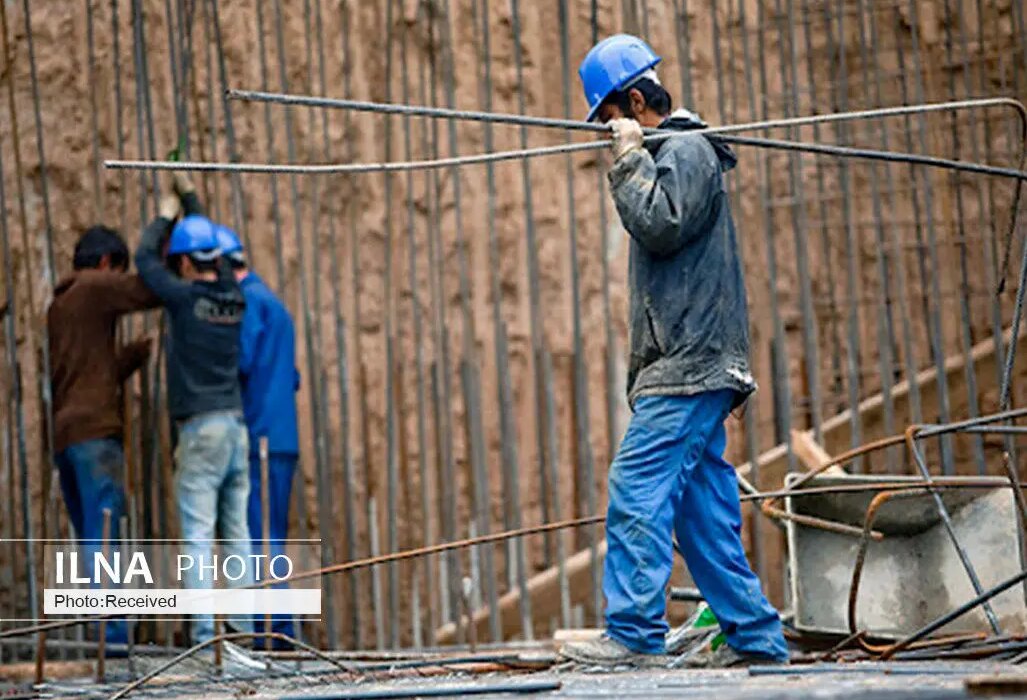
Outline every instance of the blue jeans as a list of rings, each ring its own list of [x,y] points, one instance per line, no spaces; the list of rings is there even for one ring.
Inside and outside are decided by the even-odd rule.
[[[193,557],[195,565],[183,572],[183,584],[188,589],[212,589],[211,570],[201,571],[200,562],[211,564],[214,537],[221,538],[222,558],[237,554],[248,564],[245,575],[228,585],[236,587],[252,584],[254,579],[249,557],[251,552],[246,517],[249,482],[247,458],[248,450],[247,432],[239,412],[217,411],[197,415],[179,424],[179,436],[175,454],[176,465],[175,488],[185,553]],[[214,637],[213,615],[196,615],[192,627],[192,640],[197,643]],[[239,631],[251,631],[252,625],[249,616],[232,616],[231,622]]]
[[[608,546],[604,567],[603,589],[606,597],[606,623],[609,636],[639,653],[663,653],[668,626],[665,619],[666,589],[673,568],[673,531],[690,573],[720,623],[729,645],[738,652],[779,660],[788,658],[779,616],[762,593],[760,583],[747,562],[741,540],[741,516],[736,469],[721,457],[727,444],[724,424],[734,393],[724,390],[689,396],[644,397],[637,399],[634,414],[609,472],[609,503],[606,523]]]
[[[285,553],[283,540],[288,537],[288,517],[292,486],[298,458],[294,455],[271,454],[268,461],[268,476],[270,553],[272,558]],[[263,524],[261,502],[261,462],[258,455],[250,455],[250,491],[248,509],[248,519],[252,550],[256,554],[263,554]],[[292,615],[277,614],[272,617],[272,631],[294,637]],[[255,632],[264,631],[264,617],[256,617],[254,623]],[[290,644],[273,640],[272,646],[278,648],[291,648]],[[274,588],[287,588],[286,584]]]
[[[103,550],[103,510],[110,509],[110,527],[111,553],[117,546],[116,541],[120,536],[120,519],[125,513],[125,496],[123,484],[124,458],[121,441],[116,438],[100,438],[73,444],[56,455],[60,483],[70,520],[80,543],[80,559],[84,559],[89,576],[93,576],[94,553]],[[124,620],[111,620],[106,623],[106,641],[114,643],[127,643],[126,624]]]

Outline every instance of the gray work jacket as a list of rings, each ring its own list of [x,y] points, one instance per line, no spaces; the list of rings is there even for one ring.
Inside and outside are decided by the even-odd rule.
[[[627,393],[631,406],[639,396],[696,394],[725,388],[736,391],[736,407],[757,388],[749,368],[749,337],[747,303],[740,257],[723,175],[737,163],[733,152],[724,145],[698,134],[670,138],[624,154],[609,171],[612,194],[623,225],[631,237],[629,267],[630,313],[630,352]],[[706,125],[688,111],[678,110],[662,123],[660,128],[690,130]]]

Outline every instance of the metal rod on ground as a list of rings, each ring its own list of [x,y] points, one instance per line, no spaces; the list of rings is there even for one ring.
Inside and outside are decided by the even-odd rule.
[[[984,591],[975,569],[969,559],[968,555],[957,537],[949,512],[937,490],[931,489],[931,493],[946,530],[976,593],[979,595]],[[917,445],[917,426],[910,426],[906,432],[906,440],[914,459],[914,463],[926,482],[932,482],[932,476]],[[1001,630],[997,617],[990,604],[985,602],[984,611],[990,626],[996,634],[1000,634]]]
[[[283,634],[265,631],[261,633],[237,632],[221,634],[217,633],[213,638],[199,643],[177,655],[172,659],[151,671],[140,678],[128,684],[110,696],[109,700],[119,700],[141,687],[164,672],[175,666],[208,646],[214,645],[216,657],[220,657],[221,643],[228,641],[260,638],[264,637],[287,642],[314,655],[319,659],[334,666],[343,672],[359,675],[359,672],[350,665],[296,639]],[[219,625],[217,617],[215,621]]]
[[[526,682],[508,682],[458,686],[444,685],[359,691],[349,691],[337,694],[313,696],[309,695],[283,696],[277,700],[385,700],[426,697],[450,697],[472,695],[492,695],[531,694],[559,690],[562,686],[562,681],[530,681]]]

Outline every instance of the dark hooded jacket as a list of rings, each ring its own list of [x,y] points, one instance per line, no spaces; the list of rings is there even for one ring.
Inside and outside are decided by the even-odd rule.
[[[639,396],[664,395],[689,395],[721,389],[736,391],[736,406],[757,388],[749,368],[749,339],[747,304],[741,262],[723,175],[738,162],[728,146],[699,134],[670,137],[624,154],[609,171],[612,195],[624,227],[631,236],[629,271],[630,307],[630,354],[627,393],[631,406]],[[686,110],[677,110],[660,127],[685,131],[706,126],[700,119]]]

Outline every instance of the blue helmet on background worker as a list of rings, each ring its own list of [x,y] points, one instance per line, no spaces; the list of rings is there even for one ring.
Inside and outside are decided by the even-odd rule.
[[[181,255],[187,255],[199,261],[212,261],[220,255],[220,251],[213,223],[206,217],[199,215],[188,215],[176,223],[171,234],[167,252],[168,256]]]
[[[603,101],[613,92],[622,90],[662,60],[641,38],[626,34],[617,34],[600,41],[588,53],[579,67],[579,72],[589,109],[586,119],[591,122],[595,117]]]
[[[239,265],[245,265],[244,245],[238,236],[231,228],[219,223],[214,223],[214,228],[221,254],[226,257],[233,263]]]

